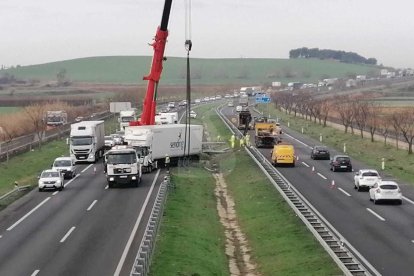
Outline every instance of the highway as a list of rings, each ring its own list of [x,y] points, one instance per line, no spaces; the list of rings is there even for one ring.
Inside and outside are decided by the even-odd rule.
[[[414,189],[404,184],[400,185],[402,192],[405,197],[402,205],[388,204],[374,205],[369,199],[368,192],[359,192],[354,189],[354,172],[332,172],[329,168],[329,160],[311,160],[310,155],[310,150],[313,145],[320,143],[297,132],[284,128],[285,132],[282,136],[283,141],[294,144],[296,155],[300,158],[296,162],[296,167],[283,167],[277,168],[289,181],[292,185],[302,193],[305,197],[359,252],[381,275],[413,275],[414,267],[413,261],[414,249]],[[352,158],[354,171],[368,167]],[[263,155],[270,160],[270,149],[260,149]],[[234,113],[233,109],[225,107],[223,113],[230,116]],[[254,131],[250,130],[251,144],[254,145]],[[340,153],[330,148],[331,156]]]
[[[138,249],[155,195],[163,178],[163,174],[156,171],[149,174],[144,174],[139,188],[127,187],[108,189],[102,165],[98,163],[93,165],[79,165],[81,173],[73,179],[65,182],[65,189],[61,191],[39,192],[35,190],[14,203],[0,213],[0,275],[125,275],[129,275]],[[139,224],[136,233],[131,232],[136,224]],[[132,241],[130,249],[127,247],[128,241]]]

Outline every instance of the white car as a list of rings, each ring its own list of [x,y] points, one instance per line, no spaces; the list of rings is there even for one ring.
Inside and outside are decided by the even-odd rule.
[[[228,103],[228,107],[233,107],[234,105],[235,104],[231,101],[229,102]]]
[[[241,112],[243,109],[244,108],[240,105],[239,105],[237,106],[236,107],[236,112]]]
[[[58,157],[58,159],[57,157],[53,163],[52,167],[52,171],[53,170],[61,172],[64,176],[66,178],[71,178],[75,177],[76,173],[76,169],[75,162],[71,157]]]
[[[196,104],[201,103],[201,99],[195,99],[195,101],[194,101]]]
[[[363,188],[370,188],[375,184],[382,180],[378,172],[378,171],[370,169],[362,169],[357,172],[356,173],[354,177],[354,188],[358,190],[359,192]]]
[[[376,204],[380,201],[395,201],[399,204],[401,205],[402,203],[402,194],[400,189],[398,185],[395,181],[381,181],[379,182],[374,184],[372,188],[369,191],[370,200],[374,202],[374,204]]]
[[[64,189],[64,181],[63,174],[59,171],[55,170],[51,169],[53,170],[44,170],[39,177],[38,182],[38,188],[40,192],[44,190],[45,189],[59,189],[60,191]]]
[[[167,106],[169,108],[175,108],[175,102],[169,102]]]
[[[196,118],[197,116],[196,112],[192,110],[191,109],[189,116],[190,114],[190,118]]]
[[[115,146],[115,142],[113,137],[111,136],[105,136],[104,138],[105,148],[110,149],[114,146]]]

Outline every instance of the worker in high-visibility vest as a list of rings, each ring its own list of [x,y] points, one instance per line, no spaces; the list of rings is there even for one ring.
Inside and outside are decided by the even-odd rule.
[[[244,145],[244,139],[243,135],[240,139],[239,144],[240,142],[240,147],[243,147]]]
[[[220,142],[221,140],[221,136],[219,134],[217,137],[217,141]]]
[[[230,139],[231,148],[234,148],[235,146],[235,139],[236,139],[234,134],[233,133]]]
[[[246,141],[246,146],[249,147],[250,147],[250,136],[248,132],[245,137]]]

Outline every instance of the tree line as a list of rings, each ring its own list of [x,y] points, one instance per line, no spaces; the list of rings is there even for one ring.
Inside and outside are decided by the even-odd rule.
[[[400,138],[408,144],[408,154],[413,154],[414,130],[414,107],[410,107],[402,108],[390,114],[385,113],[382,106],[364,96],[357,96],[343,95],[332,98],[316,98],[306,92],[300,93],[285,92],[272,95],[272,100],[276,108],[296,117],[300,114],[305,118],[325,126],[327,125],[327,120],[334,120],[336,117],[344,128],[344,132],[348,133],[350,130],[353,135],[357,130],[361,138],[364,138],[364,131],[369,133],[371,142],[374,142],[375,133],[384,137],[384,144],[387,144],[387,138],[391,136],[396,139],[396,143],[397,149]]]
[[[348,63],[355,63],[362,64],[377,65],[377,59],[373,58],[366,58],[356,53],[352,52],[348,52],[337,50],[326,49],[312,48],[303,47],[301,48],[293,49],[289,51],[289,59],[302,58],[309,58],[328,59],[332,59],[337,60],[341,62]]]

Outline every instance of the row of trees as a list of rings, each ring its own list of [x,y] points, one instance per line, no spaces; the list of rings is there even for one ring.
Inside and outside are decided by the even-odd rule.
[[[352,52],[347,52],[343,51],[326,49],[312,48],[303,47],[301,48],[293,49],[289,51],[289,56],[291,59],[296,58],[309,58],[328,59],[332,59],[347,63],[355,63],[366,64],[377,65],[377,59],[373,58],[366,58],[356,53]]]
[[[402,108],[392,113],[386,113],[382,106],[364,96],[352,96],[346,95],[333,98],[314,98],[310,93],[296,93],[287,92],[274,94],[272,99],[276,107],[284,111],[297,117],[300,113],[307,120],[312,120],[316,123],[326,126],[328,120],[337,121],[344,126],[345,133],[358,131],[361,138],[364,138],[364,131],[369,132],[371,141],[374,142],[375,134],[384,136],[384,144],[387,144],[387,138],[391,136],[396,139],[397,147],[400,138],[408,144],[408,153],[413,154],[414,130],[414,107]]]

